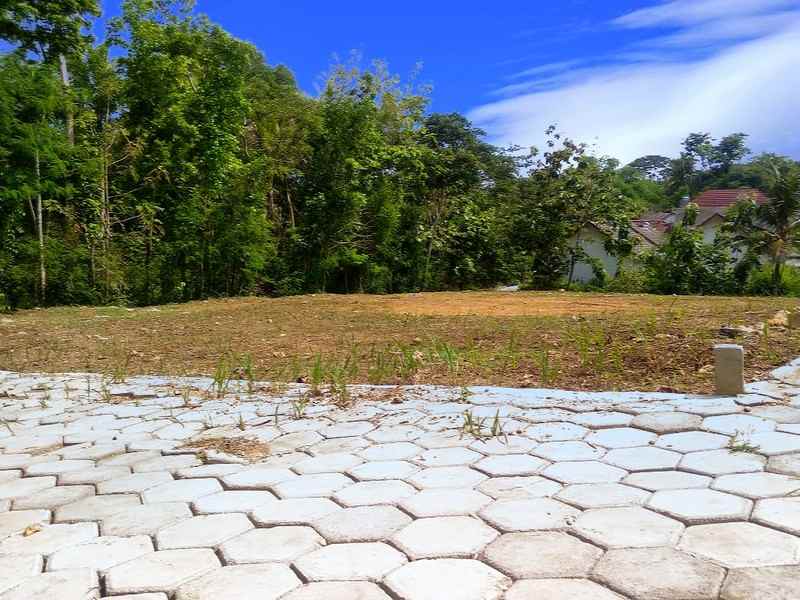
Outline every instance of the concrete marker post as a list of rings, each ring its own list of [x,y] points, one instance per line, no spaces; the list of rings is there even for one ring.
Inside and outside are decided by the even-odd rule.
[[[731,344],[719,344],[714,346],[715,372],[715,390],[717,395],[728,396],[734,396],[744,393],[744,350],[741,345]]]

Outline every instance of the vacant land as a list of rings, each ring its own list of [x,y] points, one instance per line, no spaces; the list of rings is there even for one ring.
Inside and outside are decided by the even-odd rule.
[[[426,383],[561,387],[575,389],[620,389],[710,391],[713,382],[711,346],[716,342],[731,341],[720,334],[720,326],[734,325],[751,328],[736,339],[747,348],[747,374],[751,381],[800,354],[800,332],[787,330],[775,316],[780,311],[798,307],[793,299],[684,297],[522,292],[456,292],[374,296],[312,295],[277,299],[241,298],[137,309],[69,307],[26,311],[0,316],[0,369],[28,371],[96,371],[118,379],[130,374],[200,374],[282,381],[304,380],[321,385],[355,383]]]

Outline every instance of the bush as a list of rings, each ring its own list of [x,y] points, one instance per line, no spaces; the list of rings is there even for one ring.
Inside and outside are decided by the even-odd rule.
[[[614,278],[610,279],[605,287],[606,291],[617,293],[642,293],[646,291],[647,285],[647,280],[644,272],[641,270],[632,270],[620,271]]]
[[[775,293],[772,282],[772,274],[773,270],[771,265],[763,265],[751,273],[746,286],[746,295],[761,296],[780,295],[785,296],[800,297],[800,269],[791,266],[785,265],[782,271],[782,279],[780,289],[778,294]]]

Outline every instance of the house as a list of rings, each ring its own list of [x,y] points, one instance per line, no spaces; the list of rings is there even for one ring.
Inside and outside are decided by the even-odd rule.
[[[712,243],[724,221],[727,211],[741,200],[751,199],[759,204],[766,203],[767,197],[763,192],[752,188],[705,190],[690,201],[698,206],[698,216],[694,227],[701,229],[705,243]],[[633,254],[627,261],[626,267],[636,268],[638,254],[658,247],[675,224],[681,222],[690,199],[686,196],[677,208],[671,211],[649,213],[633,220],[631,230],[637,245]],[[605,247],[609,234],[591,223],[571,242],[580,246],[585,254],[602,266],[610,277],[614,277],[619,269],[619,261],[616,257],[608,253]],[[576,262],[573,269],[572,282],[589,283],[595,278],[594,270],[589,262]]]

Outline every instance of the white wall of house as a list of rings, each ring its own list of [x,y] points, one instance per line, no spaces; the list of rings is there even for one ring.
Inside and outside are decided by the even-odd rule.
[[[704,242],[709,244],[713,243],[718,232],[724,222],[723,216],[715,215],[710,218],[701,225],[700,228],[702,230]]]
[[[609,255],[604,246],[607,237],[594,227],[587,227],[581,233],[579,237],[579,245],[587,255],[599,259],[609,276],[615,276],[619,266],[619,261],[615,256]],[[594,273],[590,264],[583,262],[577,262],[574,267],[573,278],[573,282],[580,283],[590,283],[594,278]],[[573,247],[575,242],[573,239],[572,243]]]

